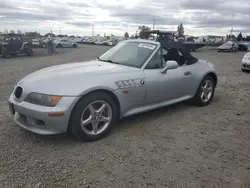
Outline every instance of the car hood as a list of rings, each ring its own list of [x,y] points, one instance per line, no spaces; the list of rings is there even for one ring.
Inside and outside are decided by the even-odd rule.
[[[36,92],[49,94],[74,95],[79,95],[81,91],[82,85],[84,85],[84,88],[101,86],[102,85],[107,85],[114,89],[116,88],[115,79],[119,73],[119,78],[126,78],[128,74],[135,72],[141,71],[141,69],[126,66],[103,62],[96,60],[91,60],[93,61],[83,62],[71,63],[60,65],[50,67],[39,70],[28,75],[19,81],[17,84],[20,85],[27,90],[31,92]]]
[[[219,46],[218,49],[230,49],[232,47],[228,46]]]
[[[250,64],[250,52],[246,53],[242,59],[242,63]]]

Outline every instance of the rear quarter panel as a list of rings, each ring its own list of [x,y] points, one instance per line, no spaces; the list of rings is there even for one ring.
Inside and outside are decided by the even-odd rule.
[[[193,84],[195,85],[193,93],[193,97],[195,95],[199,86],[199,85],[204,77],[208,74],[210,73],[214,73],[217,76],[214,65],[211,63],[207,61],[201,60],[200,59],[197,63],[196,62],[192,68],[192,72],[194,77],[194,82]]]

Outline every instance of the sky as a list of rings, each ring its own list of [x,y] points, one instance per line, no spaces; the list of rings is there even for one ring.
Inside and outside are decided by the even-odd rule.
[[[179,24],[183,23],[186,35],[205,36],[203,35],[227,35],[233,26],[235,35],[241,32],[245,35],[250,34],[250,0],[158,0],[0,0],[0,31],[11,30],[21,30],[22,32],[35,31],[45,34],[51,31],[55,34],[80,35],[92,36],[92,27],[93,25],[95,35],[102,35],[106,34],[123,35],[126,31],[131,35],[136,33],[138,26],[145,25],[153,28],[153,21],[155,17],[155,29],[176,31]]]

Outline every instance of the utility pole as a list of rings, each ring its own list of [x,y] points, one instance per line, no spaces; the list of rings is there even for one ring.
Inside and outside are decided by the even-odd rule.
[[[231,34],[230,32],[231,36],[233,32],[233,26],[231,29]]]
[[[153,22],[153,31],[155,28],[155,17],[154,15]]]
[[[94,35],[94,24],[92,24],[92,38]]]

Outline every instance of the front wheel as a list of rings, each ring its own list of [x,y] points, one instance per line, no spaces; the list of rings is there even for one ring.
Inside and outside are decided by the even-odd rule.
[[[71,116],[70,126],[71,130],[76,137],[82,140],[87,141],[95,141],[100,139],[106,136],[109,132],[113,126],[113,125],[117,119],[117,113],[118,109],[113,99],[108,94],[101,92],[90,93],[92,95],[87,95],[82,98],[76,105]]]
[[[196,94],[192,100],[193,104],[197,105],[198,106],[207,106],[212,100],[214,96],[215,86],[215,80],[210,76],[208,75],[204,77],[199,86]]]

